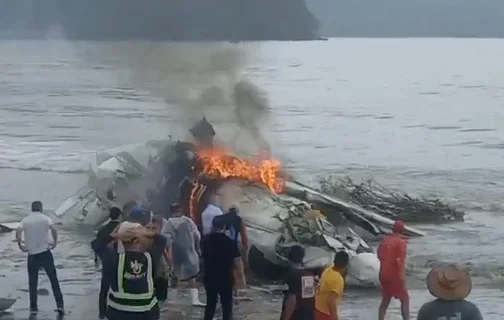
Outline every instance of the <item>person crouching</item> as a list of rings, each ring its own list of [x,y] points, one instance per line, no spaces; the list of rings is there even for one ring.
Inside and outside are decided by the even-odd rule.
[[[97,252],[105,251],[108,244],[114,241],[118,241],[113,250],[104,255],[103,265],[110,280],[110,287],[108,297],[106,316],[108,320],[151,320],[159,318],[159,308],[157,299],[155,294],[154,281],[155,267],[153,262],[163,253],[167,241],[161,236],[137,223],[123,222],[119,227],[118,231],[109,236],[96,239],[93,243],[93,249]]]

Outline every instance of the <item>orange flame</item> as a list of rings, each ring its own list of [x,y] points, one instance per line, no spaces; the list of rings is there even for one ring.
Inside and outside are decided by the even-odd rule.
[[[281,178],[281,161],[267,157],[263,157],[257,161],[248,161],[237,157],[226,151],[215,148],[212,149],[206,149],[198,151],[203,168],[202,172],[209,177],[215,179],[233,177],[251,181],[264,183],[272,192],[277,193],[283,192],[285,184],[285,180]]]

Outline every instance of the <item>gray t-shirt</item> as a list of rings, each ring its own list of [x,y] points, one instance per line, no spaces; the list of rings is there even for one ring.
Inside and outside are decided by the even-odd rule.
[[[196,226],[190,218],[183,216],[181,217],[171,217],[165,224],[161,233],[164,235],[167,240],[167,246],[171,247],[172,251],[172,263],[173,271],[176,277],[181,280],[188,279],[198,274],[199,272],[199,258],[196,249],[195,241],[199,242],[200,235]]]
[[[442,299],[436,299],[423,305],[420,309],[417,316],[417,320],[484,320],[479,310],[476,305],[466,300],[452,301],[440,300]]]

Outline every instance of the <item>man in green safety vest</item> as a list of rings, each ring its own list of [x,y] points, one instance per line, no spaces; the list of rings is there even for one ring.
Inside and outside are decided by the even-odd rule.
[[[156,260],[161,258],[166,246],[166,239],[161,236],[137,223],[123,222],[117,231],[109,236],[94,240],[92,244],[93,248],[102,258],[104,268],[110,281],[110,287],[108,297],[106,316],[108,320],[152,320],[159,319],[159,305],[155,294],[154,279],[157,265]],[[114,242],[113,249],[107,244]]]

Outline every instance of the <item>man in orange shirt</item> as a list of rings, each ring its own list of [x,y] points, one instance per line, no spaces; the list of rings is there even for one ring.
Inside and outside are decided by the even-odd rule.
[[[344,278],[346,274],[349,260],[349,256],[347,252],[343,251],[338,251],[334,258],[333,265],[325,269],[321,275],[315,297],[315,320],[339,320],[338,311],[338,304],[343,297],[344,283]]]
[[[385,237],[380,244],[378,248],[378,257],[381,263],[380,272],[380,280],[382,291],[382,301],[379,308],[379,320],[384,320],[389,305],[392,298],[400,299],[401,305],[401,312],[403,320],[409,319],[409,294],[406,287],[405,276],[405,269],[407,246],[406,239],[400,236],[405,227],[404,222],[398,220],[394,222],[393,233]]]

